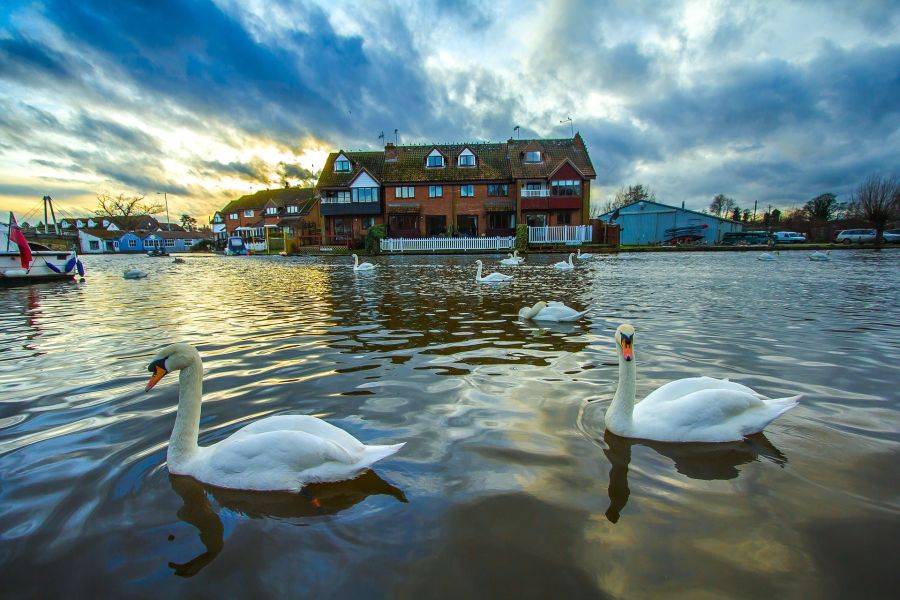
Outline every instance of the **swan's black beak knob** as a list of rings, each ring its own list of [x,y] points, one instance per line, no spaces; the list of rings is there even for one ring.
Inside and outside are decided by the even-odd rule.
[[[153,373],[146,386],[145,391],[148,391],[154,387],[168,372],[165,366],[165,359],[159,359],[150,363],[148,367],[149,372]]]

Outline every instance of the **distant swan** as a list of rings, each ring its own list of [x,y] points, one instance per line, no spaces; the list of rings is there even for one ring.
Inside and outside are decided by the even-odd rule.
[[[575,255],[574,253],[570,253],[568,257],[568,262],[562,261],[553,264],[553,267],[560,270],[573,270],[574,268],[573,259]]]
[[[830,251],[813,251],[809,256],[809,260],[814,261],[821,261],[823,262],[831,260],[830,255]]]
[[[757,256],[757,260],[762,261],[772,261],[776,260],[776,256],[778,253],[767,252],[763,252]]]
[[[483,277],[482,274],[483,264],[481,260],[476,261],[477,266],[476,281],[478,283],[494,283],[510,281],[512,278],[511,276],[495,272]]]
[[[577,254],[576,258],[583,260],[591,260],[595,258],[595,255],[591,253],[582,253],[580,247],[577,250]]]
[[[800,395],[769,400],[748,387],[734,382],[706,377],[695,377],[676,380],[663,385],[639,402],[635,403],[636,374],[633,346],[635,330],[630,324],[623,324],[616,329],[615,338],[619,362],[619,383],[613,399],[606,413],[606,429],[618,436],[668,442],[721,442],[742,440],[745,436],[759,432],[783,413],[797,405]]]
[[[341,481],[353,478],[376,462],[397,452],[405,444],[385,445],[365,445],[348,433],[318,418],[307,415],[277,415],[254,421],[215,444],[201,447],[198,443],[202,390],[202,363],[198,350],[187,344],[180,343],[167,346],[158,352],[148,367],[153,374],[146,387],[147,392],[171,371],[179,370],[179,397],[177,413],[167,452],[167,462],[170,473],[189,476],[203,483],[222,488],[263,491],[298,491],[308,483]]]
[[[575,321],[584,315],[587,311],[577,311],[569,307],[562,303],[554,301],[547,302],[539,301],[532,307],[523,307],[518,313],[520,318],[543,321],[566,322],[570,322]]]
[[[518,266],[524,262],[524,258],[518,256],[518,250],[515,250],[512,254],[508,254],[508,257],[500,261],[500,264],[506,266]]]
[[[375,265],[369,262],[359,263],[359,259],[357,254],[352,254],[354,261],[354,268],[353,266],[354,271],[365,271],[375,269]]]

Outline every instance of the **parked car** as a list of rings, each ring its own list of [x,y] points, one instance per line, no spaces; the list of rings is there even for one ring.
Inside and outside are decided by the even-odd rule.
[[[893,229],[891,230],[887,230],[883,232],[883,236],[885,241],[891,243],[896,243],[900,242],[900,229]]]
[[[806,242],[807,238],[802,234],[791,231],[779,231],[774,233],[774,238],[777,243],[801,243]]]
[[[854,229],[850,230],[843,230],[838,233],[835,241],[847,244],[865,242],[873,242],[876,237],[876,231],[873,229]]]

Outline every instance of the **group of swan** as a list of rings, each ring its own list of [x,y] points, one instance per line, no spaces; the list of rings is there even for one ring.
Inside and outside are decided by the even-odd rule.
[[[255,491],[298,491],[310,483],[341,481],[354,478],[376,462],[397,453],[405,444],[367,445],[341,429],[311,415],[277,415],[254,421],[219,442],[206,446],[198,445],[202,392],[202,362],[198,351],[188,344],[176,343],[161,349],[154,357],[148,368],[152,375],[145,388],[148,392],[168,373],[179,370],[179,395],[177,412],[167,451],[168,468],[171,474],[188,476],[214,487]],[[619,382],[605,419],[606,430],[619,436],[665,442],[725,442],[742,440],[746,436],[759,432],[783,413],[797,405],[800,396],[770,399],[741,384],[707,377],[694,377],[668,382],[636,404],[636,377],[634,348],[635,330],[630,324],[617,327],[614,337],[619,361]],[[538,318],[546,311],[555,311],[562,317],[571,316],[570,309],[559,303],[540,302],[528,310],[528,318]]]

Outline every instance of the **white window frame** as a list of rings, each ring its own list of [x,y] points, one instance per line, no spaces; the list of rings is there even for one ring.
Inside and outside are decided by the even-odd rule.
[[[428,198],[439,198],[443,197],[442,189],[442,185],[428,185]]]
[[[460,197],[474,197],[474,184],[465,184],[460,186]]]
[[[395,197],[405,199],[415,198],[415,186],[399,186],[395,188]]]

